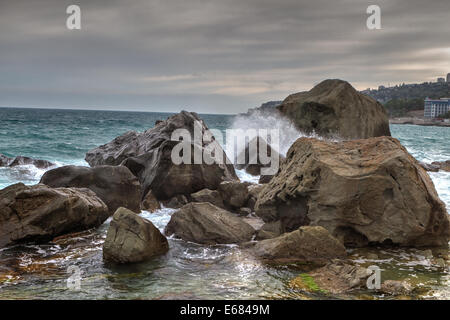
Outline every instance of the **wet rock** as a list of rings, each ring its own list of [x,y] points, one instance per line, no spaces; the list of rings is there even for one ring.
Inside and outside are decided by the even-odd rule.
[[[64,166],[46,172],[39,182],[54,188],[65,187],[87,188],[96,193],[99,198],[103,200],[108,207],[111,215],[120,207],[124,207],[138,213],[140,212],[141,187],[138,180],[126,167],[120,166],[98,166],[93,168],[80,166]]]
[[[351,86],[348,82],[336,79],[323,81],[308,92],[301,92],[288,96],[278,108],[280,112],[292,120],[301,131],[308,133],[314,132],[322,136],[337,136],[347,139],[361,139],[382,136],[390,136],[389,122],[388,115],[384,107],[374,99],[360,93]]]
[[[239,243],[251,240],[255,231],[252,227],[237,216],[225,210],[206,202],[204,203],[189,203],[173,214],[170,221],[166,227],[165,231],[166,235],[173,235],[186,241],[191,241],[196,243],[209,245]]]
[[[245,206],[249,198],[248,186],[251,184],[247,182],[231,181],[225,181],[220,184],[218,189],[222,197],[225,206],[231,210],[235,210]]]
[[[444,204],[439,198],[433,183],[427,173],[396,139],[387,137],[340,142],[329,142],[306,138],[298,139],[288,151],[287,158],[278,175],[261,191],[254,211],[267,222],[280,220],[285,231],[291,231],[303,225],[321,225],[347,246],[364,246],[370,243],[377,244],[395,244],[405,246],[447,246],[449,239],[449,218]]]
[[[218,207],[223,208],[224,208],[223,200],[221,194],[216,190],[204,189],[190,195],[193,202],[208,202]]]
[[[280,163],[284,157],[282,156],[267,143],[266,140],[261,137],[257,136],[252,139],[247,143],[246,142],[245,147],[237,157],[236,162],[236,168],[240,170],[243,169],[248,173],[255,176],[265,174],[265,170],[268,170],[268,168],[272,168],[276,171],[270,175],[275,174],[278,168]]]
[[[205,139],[195,140],[194,132],[198,131],[201,135],[209,132],[204,122],[194,113],[182,111],[143,133],[129,132],[115,139],[109,143],[89,151],[86,155],[86,161],[92,166],[105,165],[117,165],[121,164],[129,168],[132,173],[137,176],[142,186],[142,194],[143,198],[150,189],[158,200],[166,200],[180,194],[189,195],[206,188],[215,190],[222,181],[231,180],[238,180],[232,164],[219,144],[212,138],[207,141]],[[176,165],[171,157],[172,150],[176,147],[183,147],[186,152],[186,158],[189,150],[191,154],[190,163],[183,163]],[[172,133],[178,129],[184,129],[191,137],[190,141],[172,141]],[[194,157],[196,153],[204,156],[200,164],[195,164]],[[206,151],[216,150],[212,153]],[[177,154],[181,155],[181,149]]]
[[[297,230],[289,233],[286,233],[278,237],[261,241],[256,244],[252,251],[258,257],[268,262],[275,263],[303,263],[324,264],[330,260],[336,258],[344,258],[347,254],[344,246],[325,229],[318,226],[305,226],[301,227]]]
[[[305,289],[309,291],[319,291],[330,294],[340,294],[367,287],[366,286],[367,278],[370,276],[371,272],[365,268],[355,265],[349,261],[337,260],[333,260],[324,266],[302,275],[292,281],[291,284],[294,288]]]
[[[159,209],[161,208],[161,206],[159,202],[156,198],[151,191],[149,191],[144,198],[141,204],[141,209],[150,212],[154,212]]]
[[[68,188],[58,188],[54,189],[42,184],[31,186],[25,186],[22,182],[0,190],[0,247],[18,243],[31,242],[41,243],[49,241],[58,236],[65,234],[84,230],[100,226],[109,216],[108,208],[104,203],[95,193],[88,189]]]
[[[259,193],[263,188],[265,186],[258,184],[252,184],[247,187],[248,192],[249,196],[246,206],[252,210],[253,211],[254,211],[257,199],[258,199]]]
[[[385,280],[381,285],[380,292],[391,295],[406,295],[410,294],[413,290],[412,286],[406,282],[405,281],[391,280]]]
[[[124,208],[119,208],[114,214],[108,230],[106,239],[103,246],[103,257],[106,262],[121,263],[132,263],[144,261],[156,256],[166,253],[169,249],[168,241],[154,225],[149,221],[139,216],[133,212]]]
[[[439,168],[439,170],[450,172],[450,160],[446,160],[448,161],[434,162],[431,165]]]
[[[241,207],[243,208],[239,208],[238,213],[239,215],[246,216],[250,215],[252,212],[252,210],[251,209],[246,207]]]
[[[18,156],[14,158],[10,158],[0,154],[0,167],[12,167],[24,165],[32,165],[40,169],[46,169],[50,167],[55,166],[55,164],[50,162],[51,161],[35,159],[28,157],[22,156]]]
[[[427,171],[434,172],[438,172],[440,167],[439,165],[431,164],[420,161],[418,161],[418,164]]]

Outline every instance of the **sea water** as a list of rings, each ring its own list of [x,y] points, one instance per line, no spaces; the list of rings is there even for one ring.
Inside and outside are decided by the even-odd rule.
[[[47,299],[94,299],[105,298],[136,299],[195,298],[218,299],[292,298],[297,299],[327,297],[320,294],[309,295],[292,289],[288,282],[301,272],[291,267],[270,267],[257,261],[234,245],[208,247],[169,238],[170,249],[169,253],[145,263],[123,266],[106,266],[102,259],[102,246],[110,218],[99,229],[82,233],[79,237],[45,245],[23,245],[0,249],[0,298]],[[19,155],[52,161],[58,166],[67,165],[87,165],[84,158],[86,152],[130,130],[143,131],[154,126],[155,120],[164,120],[172,114],[164,113],[28,109],[0,108],[0,153],[11,157]],[[438,268],[419,250],[378,250],[379,261],[358,260],[362,265],[374,263],[382,267],[389,279],[406,279],[431,288],[429,298],[449,298],[449,275],[447,271]],[[392,135],[400,141],[414,157],[425,162],[450,160],[450,128],[403,125],[391,125]],[[0,189],[15,183],[36,184],[45,171],[31,166],[13,168],[0,168]],[[223,130],[247,124],[228,115],[200,115],[209,128]],[[440,172],[430,174],[438,192],[450,213],[450,173]],[[154,213],[142,212],[142,216],[152,221],[162,231],[175,210],[164,208]],[[67,287],[68,269],[71,265],[80,268],[82,277],[80,290],[74,290]],[[284,139],[280,149],[285,152],[289,146],[296,138],[296,132],[292,127],[278,124]],[[255,182],[257,179],[241,171],[236,172],[241,179]],[[270,121],[263,119],[259,125],[271,125]],[[384,298],[373,293],[366,292],[376,298]]]

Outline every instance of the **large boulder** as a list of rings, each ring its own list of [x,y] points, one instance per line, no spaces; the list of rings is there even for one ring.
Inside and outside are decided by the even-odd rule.
[[[64,166],[46,172],[39,182],[54,188],[63,187],[87,188],[93,191],[108,207],[111,215],[120,207],[124,207],[138,213],[140,212],[141,188],[140,184],[137,178],[131,173],[129,169],[123,166],[98,166],[93,168],[80,166]]]
[[[219,191],[222,197],[225,206],[231,210],[235,210],[245,206],[250,197],[248,189],[251,183],[247,182],[231,181],[224,181],[219,186]]]
[[[106,262],[121,263],[132,263],[144,261],[158,255],[166,253],[169,249],[169,245],[166,238],[151,222],[124,208],[119,208],[114,214],[108,230],[106,239],[103,246],[103,257]]]
[[[257,243],[252,250],[254,254],[265,261],[272,263],[302,263],[325,264],[330,260],[336,258],[343,258],[347,255],[346,250],[342,243],[331,235],[327,230],[322,227],[316,226],[304,226],[293,232],[287,233],[275,238],[263,240]]]
[[[45,242],[64,234],[88,229],[100,226],[109,216],[108,208],[96,194],[89,189],[67,188],[61,188],[53,189],[45,185],[25,186],[22,182],[0,190],[0,247],[25,242]]]
[[[301,92],[288,96],[278,108],[280,112],[290,118],[300,130],[309,133],[314,132],[322,136],[327,136],[340,137],[346,139],[357,139],[384,136],[390,136],[389,122],[388,115],[384,107],[374,99],[360,93],[356,90],[347,82],[335,79],[333,80],[325,80],[307,92]]]
[[[379,137],[370,139],[341,142],[329,142],[308,138],[300,138],[290,148],[280,173],[260,192],[255,209],[256,213],[267,222],[280,220],[285,231],[291,231],[303,225],[318,225],[324,227],[348,246],[362,246],[372,243],[408,246],[434,246],[447,245],[449,238],[449,218],[444,204],[439,198],[432,181],[426,172],[396,139],[388,137]]]
[[[166,235],[173,235],[184,240],[206,245],[239,243],[243,242],[250,241],[255,232],[254,228],[237,216],[210,203],[189,203],[173,214],[165,230]]]
[[[180,194],[189,195],[205,188],[217,189],[221,181],[238,180],[233,166],[218,142],[213,139],[196,139],[200,135],[208,135],[208,128],[196,113],[183,111],[163,121],[158,122],[155,127],[142,133],[129,132],[115,139],[109,143],[89,151],[86,155],[86,160],[91,166],[95,166],[107,164],[112,165],[122,164],[129,168],[131,172],[139,178],[142,186],[142,198],[151,190],[158,200],[166,200]],[[175,164],[172,158],[172,150],[176,147],[183,146],[185,150],[190,150],[191,156],[189,163]],[[191,141],[173,141],[172,133],[178,129],[185,129],[186,134],[190,135]],[[195,162],[195,153],[204,155],[201,163]],[[181,156],[181,151],[176,154]],[[214,150],[218,152],[208,152]]]
[[[224,208],[223,200],[221,194],[216,190],[204,189],[190,195],[191,198],[193,202],[208,202],[218,207],[223,208]]]

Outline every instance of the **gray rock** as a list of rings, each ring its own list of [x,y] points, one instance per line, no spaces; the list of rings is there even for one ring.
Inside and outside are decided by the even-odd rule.
[[[219,186],[219,191],[222,196],[225,206],[231,210],[235,210],[245,206],[249,198],[248,186],[251,184],[246,182],[232,181],[224,181]]]
[[[190,195],[193,202],[208,202],[218,207],[223,208],[224,208],[223,200],[221,195],[217,190],[203,189],[199,191]]]
[[[103,257],[106,262],[121,263],[119,264],[141,262],[165,253],[169,250],[169,245],[167,240],[155,226],[151,222],[124,208],[119,208],[114,214],[108,230],[106,239],[103,246]]]
[[[54,189],[42,184],[31,186],[25,186],[22,182],[0,190],[0,247],[19,243],[30,242],[40,243],[49,241],[54,238],[61,235],[97,227],[101,225],[109,216],[108,208],[104,203],[95,193],[88,189],[68,188],[60,188]]]
[[[39,182],[54,188],[61,187],[68,187],[87,188],[96,193],[99,198],[103,200],[108,207],[111,215],[120,207],[124,207],[138,213],[140,212],[141,188],[139,181],[126,167],[120,166],[98,166],[93,168],[80,166],[66,166],[47,171]]]
[[[278,110],[292,120],[301,131],[308,133],[314,132],[323,136],[338,136],[345,139],[362,139],[381,136],[390,136],[389,122],[388,115],[384,107],[374,99],[358,92],[348,82],[336,79],[323,81],[308,92],[301,92],[288,96],[278,108]]]
[[[225,210],[215,206],[210,203],[189,203],[173,214],[170,221],[166,227],[165,231],[166,235],[173,235],[184,240],[206,245],[239,243],[249,241],[252,237],[255,231],[252,227],[237,216]]]

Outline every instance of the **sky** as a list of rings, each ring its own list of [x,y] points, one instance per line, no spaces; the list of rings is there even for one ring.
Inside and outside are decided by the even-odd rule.
[[[282,100],[292,93],[308,90],[321,81],[330,78],[338,78],[348,81],[357,89],[375,88],[381,85],[434,81],[450,72],[450,0],[308,0],[82,0],[0,0],[0,107],[26,107],[175,112],[185,110],[207,113],[238,113],[271,100]],[[81,30],[69,30],[66,26],[67,6],[77,4],[81,9]],[[381,9],[381,30],[369,30],[366,25],[368,5],[377,4]]]

